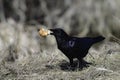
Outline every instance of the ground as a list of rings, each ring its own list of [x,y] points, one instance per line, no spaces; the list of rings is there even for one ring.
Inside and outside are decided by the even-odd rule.
[[[21,80],[119,80],[120,78],[120,47],[119,43],[114,41],[109,41],[106,36],[106,39],[102,42],[98,43],[90,48],[88,55],[83,59],[86,61],[92,63],[89,67],[86,67],[81,70],[79,70],[76,66],[72,71],[69,67],[69,62],[66,56],[60,52],[57,48],[55,39],[53,36],[41,37],[39,35],[35,26],[29,26],[29,27],[19,24],[17,24],[11,21],[11,23],[6,23],[0,24],[1,29],[0,30],[0,80],[16,80],[14,79]],[[75,59],[75,65],[77,65],[77,61]]]

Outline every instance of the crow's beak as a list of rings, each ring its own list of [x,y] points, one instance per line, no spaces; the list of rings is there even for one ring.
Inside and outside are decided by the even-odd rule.
[[[50,33],[50,35],[54,35],[54,29],[49,29]]]

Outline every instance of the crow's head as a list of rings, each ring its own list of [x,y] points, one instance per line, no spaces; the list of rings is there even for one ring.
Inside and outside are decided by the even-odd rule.
[[[48,29],[51,31],[50,35],[54,35],[56,37],[64,37],[68,36],[66,32],[62,29],[58,28],[54,28],[56,29]]]

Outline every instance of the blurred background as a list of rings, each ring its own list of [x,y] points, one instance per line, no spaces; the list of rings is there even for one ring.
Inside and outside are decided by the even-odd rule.
[[[57,50],[56,46],[56,42],[53,36],[48,36],[44,38],[40,37],[37,31],[37,29],[41,27],[49,29],[52,28],[61,28],[65,30],[70,36],[84,37],[88,36],[89,37],[93,37],[101,35],[107,38],[104,43],[101,43],[100,50],[104,51],[103,52],[99,51],[97,52],[106,53],[111,53],[115,51],[119,52],[120,38],[120,1],[118,0],[0,0],[0,70],[1,76],[0,74],[0,79],[4,79],[6,76],[6,79],[13,78],[18,78],[22,79],[26,78],[20,75],[26,74],[24,75],[32,75],[32,77],[35,70],[36,74],[34,75],[40,75],[40,69],[43,73],[44,71],[44,67],[47,73],[47,69],[43,66],[47,63],[51,63],[52,61],[53,60],[58,60],[54,61],[53,65],[57,65],[57,62],[62,59],[66,59],[64,55],[60,54],[61,52]],[[75,73],[71,74],[65,73],[67,74],[62,76],[64,79],[64,76],[70,77],[72,75],[76,75]],[[86,80],[93,80],[93,78],[91,78],[85,77],[86,73],[84,76]],[[42,79],[48,79],[50,78],[43,75],[42,74]],[[93,48],[91,49],[92,53],[96,53],[96,49]],[[118,65],[113,69],[117,70],[120,65],[120,64],[116,64]],[[106,68],[107,68],[111,69],[108,63]],[[39,77],[35,77],[35,79],[39,79]],[[98,80],[106,80],[102,78]],[[51,75],[52,76],[53,76],[57,73]],[[59,79],[60,78],[56,75],[58,77],[55,77]],[[92,70],[90,69],[90,70],[92,74]],[[95,80],[97,78],[95,77],[94,77]],[[98,56],[98,58],[100,57],[102,56]],[[50,75],[48,72],[46,75],[48,74]],[[39,70],[35,69],[38,68]],[[119,79],[118,77],[116,80]],[[58,72],[60,72],[59,69]],[[63,74],[63,72],[60,73]],[[119,55],[118,53],[117,56]],[[57,55],[58,57],[55,56]],[[114,58],[116,57],[111,57]],[[92,59],[87,59],[90,60]],[[28,67],[29,64],[29,69]],[[70,79],[72,78],[67,78]]]

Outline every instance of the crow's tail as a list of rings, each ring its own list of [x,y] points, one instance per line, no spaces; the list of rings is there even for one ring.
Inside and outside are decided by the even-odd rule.
[[[102,41],[106,38],[102,36],[97,36],[99,37],[94,38],[94,43]]]

